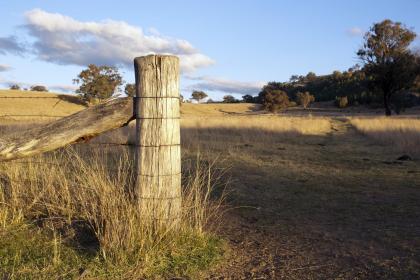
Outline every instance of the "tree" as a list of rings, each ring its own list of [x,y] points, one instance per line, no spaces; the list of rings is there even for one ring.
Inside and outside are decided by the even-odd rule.
[[[196,100],[199,104],[201,100],[209,96],[204,92],[202,91],[193,91],[191,97],[192,95],[192,99]]]
[[[264,99],[262,103],[264,109],[269,111],[272,112],[276,112],[280,110],[281,109],[288,107],[289,103],[289,98],[286,92],[279,90],[272,90],[274,91],[270,91],[265,94]]]
[[[308,72],[305,78],[306,78],[307,81],[314,81],[317,77],[315,73],[313,72]]]
[[[39,85],[33,85],[35,86],[31,86],[30,90],[32,91],[47,92],[48,92],[48,90],[45,86]]]
[[[73,82],[80,85],[79,89],[76,90],[76,93],[80,94],[84,100],[86,100],[89,104],[95,100],[104,100],[110,98],[118,89],[123,83],[122,78],[118,71],[117,67],[105,66],[98,66],[90,64],[87,69],[83,70]]]
[[[298,76],[300,75],[293,75],[289,78],[289,82],[294,83],[294,82],[298,82],[300,77]]]
[[[333,70],[332,76],[334,80],[338,80],[342,77],[342,73],[340,71],[336,70],[334,72]]]
[[[20,86],[17,84],[12,84],[10,87],[11,90],[20,90]]]
[[[255,98],[252,96],[248,94],[243,96],[242,95],[243,102],[248,103],[253,103],[255,102]]]
[[[298,92],[297,95],[296,94],[298,104],[303,106],[304,110],[305,109],[309,106],[309,104],[315,101],[315,97],[308,92],[307,91],[303,93],[302,92]]]
[[[381,92],[383,96],[383,100],[386,116],[391,115],[391,98],[395,95],[412,86],[419,72],[419,58],[409,50],[409,45],[415,39],[416,34],[400,23],[387,19],[379,23],[374,24],[370,29],[370,31],[365,34],[363,47],[358,50],[357,54],[364,64],[364,70],[369,79],[372,91]]]
[[[124,90],[125,94],[129,97],[131,97],[135,96],[135,84],[127,83],[125,86]]]
[[[237,103],[240,101],[238,100],[234,97],[231,95],[225,95],[223,98],[223,103]]]

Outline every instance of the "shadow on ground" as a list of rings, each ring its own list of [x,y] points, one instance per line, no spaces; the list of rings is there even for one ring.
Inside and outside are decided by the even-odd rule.
[[[229,241],[231,248],[226,263],[212,272],[209,278],[226,279],[418,279],[420,268],[420,163],[417,159],[405,161],[397,160],[400,154],[393,152],[390,147],[378,145],[355,131],[345,119],[333,119],[331,134],[319,136],[300,135],[295,132],[273,133],[259,132],[264,137],[243,137],[248,131],[220,129],[183,130],[185,157],[193,156],[198,148],[203,151],[209,150],[207,156],[212,158],[218,156],[231,177],[229,203],[232,207],[221,223],[219,232]]]

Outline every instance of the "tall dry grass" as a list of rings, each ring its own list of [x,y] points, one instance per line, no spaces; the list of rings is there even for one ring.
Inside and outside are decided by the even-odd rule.
[[[0,164],[0,224],[4,230],[7,226],[16,222],[31,221],[51,229],[55,236],[64,235],[64,239],[73,240],[75,236],[81,236],[76,231],[83,224],[85,239],[90,231],[94,241],[88,246],[97,248],[100,257],[116,274],[111,277],[136,279],[141,276],[151,277],[169,272],[184,275],[191,265],[194,269],[194,263],[181,264],[182,269],[177,266],[175,256],[192,254],[194,250],[206,250],[213,237],[207,233],[210,226],[214,226],[218,218],[223,197],[214,198],[211,194],[217,178],[213,176],[213,163],[204,163],[198,157],[183,173],[183,198],[181,222],[176,229],[162,227],[156,228],[139,214],[139,204],[131,198],[129,190],[132,183],[132,160],[127,149],[94,149],[83,146],[79,149],[68,149],[52,154],[29,159],[9,162]],[[195,258],[200,259],[198,252]],[[197,265],[205,265],[205,262]]]
[[[315,135],[324,134],[330,130],[330,122],[328,118],[318,117],[297,117],[275,116],[245,116],[239,117],[227,117],[195,118],[182,118],[182,128],[196,128],[201,129],[224,128],[243,129],[245,134],[250,132],[251,136],[253,132],[261,130],[268,132],[283,132],[292,134]]]
[[[406,153],[417,157],[420,156],[420,119],[416,118],[404,118],[378,117],[373,118],[349,118],[350,122],[357,130],[378,142],[379,143],[390,146],[390,148],[398,152]]]
[[[183,118],[181,121],[181,138],[185,147],[190,147],[202,142],[201,140],[212,140],[205,143],[210,143],[216,147],[224,146],[226,148],[226,143],[235,143],[240,144],[252,142],[263,143],[266,145],[286,139],[294,138],[300,135],[324,135],[329,132],[331,128],[331,124],[329,118],[317,117],[296,117],[274,116],[244,116],[240,117]]]
[[[105,275],[109,278],[135,278],[141,276],[152,278],[156,275],[164,275],[164,277],[189,275],[189,270],[204,268],[217,258],[218,244],[211,234],[211,227],[216,223],[221,212],[221,198],[211,195],[216,180],[214,163],[192,157],[197,150],[194,146],[204,138],[209,139],[204,143],[220,148],[226,149],[226,143],[247,143],[251,139],[264,145],[299,135],[321,135],[330,131],[330,121],[325,118],[310,118],[266,116],[247,116],[241,117],[207,118],[187,118],[181,120],[183,150],[189,153],[183,165],[183,201],[181,223],[175,232],[170,228],[159,227],[158,231],[139,215],[138,206],[131,198],[129,190],[132,183],[132,161],[128,147],[108,146],[89,144],[78,146],[75,150],[67,149],[51,154],[33,158],[0,164],[0,222],[5,228],[14,223],[34,221],[43,228],[49,228],[53,233],[53,247],[68,240],[79,239],[81,226],[85,237],[91,235],[90,244],[109,268]],[[99,136],[95,142],[127,143],[127,137],[134,136],[132,126]],[[65,254],[56,249],[54,256],[57,264]],[[2,132],[13,133],[15,128],[11,129],[5,126]],[[208,146],[204,151],[212,151],[212,147]],[[13,271],[19,271],[18,267],[13,267]]]

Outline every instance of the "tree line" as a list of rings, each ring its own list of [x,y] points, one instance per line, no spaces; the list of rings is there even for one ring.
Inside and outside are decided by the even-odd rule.
[[[416,33],[404,25],[387,19],[373,25],[364,37],[363,47],[357,51],[357,55],[363,65],[356,65],[343,72],[335,71],[329,75],[317,76],[313,71],[304,76],[292,75],[288,82],[270,82],[265,85],[257,96],[244,96],[243,98],[246,102],[261,103],[266,110],[275,111],[290,105],[290,100],[299,101],[302,97],[302,93],[307,93],[318,101],[334,101],[338,107],[344,107],[350,105],[367,104],[373,106],[384,106],[386,116],[391,115],[393,111],[398,114],[406,107],[420,104],[420,54],[411,50],[410,45],[416,37]]]
[[[27,91],[28,90],[33,91],[44,92],[48,92],[48,88],[42,85],[34,85],[29,88],[22,88],[17,84],[11,84],[9,88],[12,90],[23,90]]]
[[[343,72],[337,71],[327,75],[318,76],[313,72],[304,75],[292,75],[288,82],[268,82],[261,90],[257,96],[243,95],[241,101],[230,95],[223,96],[223,103],[236,103],[240,102],[261,104],[264,109],[275,112],[287,107],[301,105],[306,109],[313,101],[334,101],[337,107],[343,108],[352,105],[364,104],[376,107],[383,106],[387,115],[391,115],[393,111],[398,114],[407,107],[420,105],[420,50],[416,52],[410,49],[410,45],[416,37],[416,33],[401,23],[386,19],[379,23],[375,23],[365,35],[363,45],[356,53],[362,65],[357,64]],[[208,96],[203,91],[193,91],[191,99],[199,102]]]

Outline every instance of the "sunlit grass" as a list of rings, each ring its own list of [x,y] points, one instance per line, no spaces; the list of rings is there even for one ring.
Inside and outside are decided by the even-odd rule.
[[[0,164],[0,236],[8,236],[2,239],[0,251],[2,265],[0,269],[0,274],[11,275],[16,279],[27,278],[34,279],[40,276],[51,279],[56,279],[66,275],[77,275],[86,270],[89,277],[128,279],[169,277],[178,276],[192,276],[209,267],[221,257],[224,244],[210,232],[211,227],[217,223],[222,198],[215,199],[211,194],[214,183],[212,164],[201,164],[199,158],[184,172],[183,187],[183,201],[181,221],[176,228],[154,227],[140,216],[137,202],[131,198],[127,191],[132,183],[132,169],[131,160],[126,150],[120,149],[101,149],[101,153],[83,146],[79,149],[59,151],[54,154]]]
[[[41,120],[48,121],[53,120],[61,116],[66,116],[72,114],[85,108],[85,106],[81,105],[76,96],[64,95],[52,93],[14,90],[0,90],[0,121],[21,120],[28,121]],[[47,98],[1,98],[3,97],[49,97]]]
[[[378,143],[387,145],[392,149],[400,152],[418,156],[420,155],[420,119],[416,118],[401,118],[379,117],[373,118],[349,118],[352,125],[358,130],[367,136],[373,139]]]

